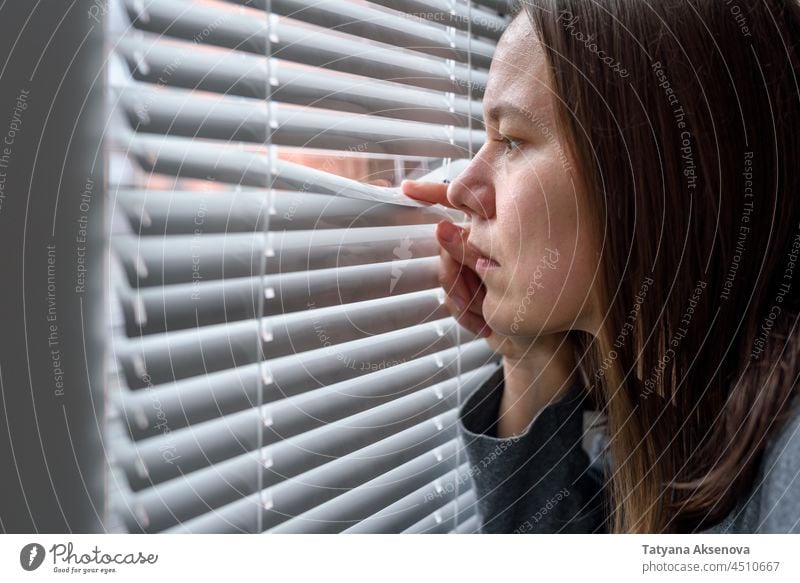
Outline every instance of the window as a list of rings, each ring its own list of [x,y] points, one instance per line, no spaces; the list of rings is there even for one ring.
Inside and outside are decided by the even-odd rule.
[[[109,59],[107,99],[112,113],[107,145],[113,317],[109,346],[110,372],[108,442],[111,450],[111,509],[120,530],[152,532],[467,532],[475,528],[474,499],[457,431],[456,408],[498,365],[486,342],[461,329],[447,312],[437,280],[438,247],[431,233],[440,219],[466,220],[462,213],[415,205],[376,179],[397,186],[404,177],[451,178],[484,140],[480,98],[494,46],[507,21],[501,1],[421,0],[367,2],[356,0],[117,0],[110,3],[107,26]]]

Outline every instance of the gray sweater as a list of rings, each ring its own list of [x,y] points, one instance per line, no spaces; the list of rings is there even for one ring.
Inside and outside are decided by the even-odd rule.
[[[582,533],[607,532],[604,484],[606,457],[602,452],[607,439],[597,412],[588,409],[580,383],[576,383],[560,401],[546,405],[520,435],[508,438],[496,438],[496,424],[504,383],[503,367],[495,373],[466,399],[459,409],[459,425],[469,461],[469,475],[476,493],[478,521],[481,533]],[[768,444],[757,472],[752,490],[729,515],[703,533],[800,533],[800,407],[795,407],[793,415]]]

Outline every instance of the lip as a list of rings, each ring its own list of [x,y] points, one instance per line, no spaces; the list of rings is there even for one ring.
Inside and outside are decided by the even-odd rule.
[[[481,274],[485,274],[491,271],[500,267],[495,261],[487,257],[481,256],[476,262],[475,271]]]
[[[500,267],[499,263],[487,253],[483,251],[480,247],[471,242],[467,241],[467,245],[473,252],[479,256],[478,260],[476,263],[476,270],[483,271],[495,268]]]

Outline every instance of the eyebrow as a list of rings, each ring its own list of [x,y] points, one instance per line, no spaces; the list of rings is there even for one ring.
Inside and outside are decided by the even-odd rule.
[[[487,110],[486,121],[490,121],[497,122],[502,117],[517,117],[523,119],[530,119],[530,115],[507,101],[502,101]]]

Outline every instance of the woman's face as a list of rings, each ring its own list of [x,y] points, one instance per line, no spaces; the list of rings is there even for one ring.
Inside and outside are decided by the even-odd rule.
[[[448,188],[448,200],[471,217],[469,242],[500,265],[476,270],[485,284],[484,317],[493,330],[506,336],[531,336],[574,329],[597,332],[599,319],[589,294],[598,271],[599,249],[590,236],[589,209],[579,195],[577,175],[564,141],[557,133],[550,80],[544,54],[526,16],[522,13],[504,33],[496,48],[483,101],[487,140],[469,165]]]

